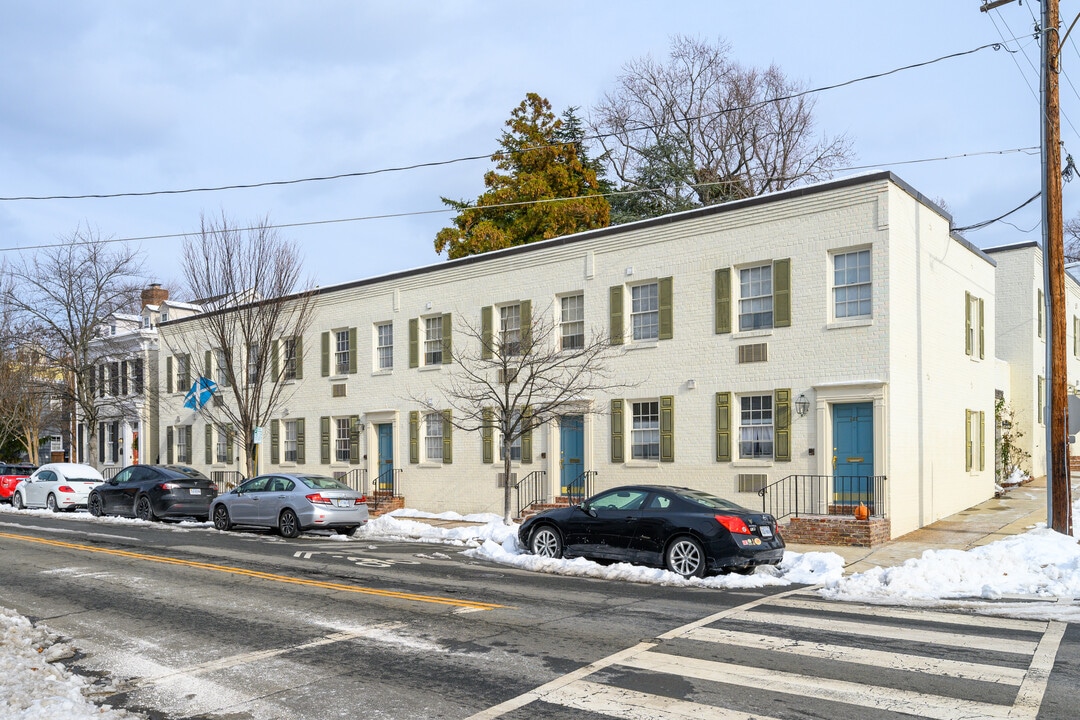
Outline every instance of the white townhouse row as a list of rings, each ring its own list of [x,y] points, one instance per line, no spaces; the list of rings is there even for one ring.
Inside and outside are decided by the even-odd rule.
[[[763,506],[757,490],[812,478],[875,477],[876,511],[887,515],[894,538],[994,495],[994,391],[1017,388],[1021,380],[995,359],[996,328],[1015,307],[994,306],[1001,280],[993,258],[950,232],[950,216],[890,172],[849,178],[318,289],[313,322],[302,337],[280,338],[275,365],[289,384],[262,438],[260,470],[345,475],[369,484],[390,473],[406,505],[426,511],[503,512],[498,438],[490,431],[455,430],[438,388],[458,370],[453,349],[466,341],[460,323],[517,333],[540,314],[558,326],[558,341],[571,348],[598,330],[622,346],[611,367],[628,390],[585,398],[557,419],[534,428],[512,451],[515,476],[538,478],[548,499],[588,474],[594,491],[626,483],[661,483],[701,488],[754,508]],[[141,460],[189,463],[209,474],[240,471],[244,453],[209,405],[196,415],[183,407],[184,394],[203,359],[179,354],[195,324],[187,319],[160,319],[158,357],[149,367],[156,418],[142,420],[151,441]],[[442,411],[429,413],[415,398],[424,398]]]

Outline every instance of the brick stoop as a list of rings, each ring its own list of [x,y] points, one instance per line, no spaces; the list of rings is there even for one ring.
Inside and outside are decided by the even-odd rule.
[[[786,543],[835,546],[873,547],[889,541],[891,533],[891,523],[888,518],[874,517],[867,520],[858,520],[851,516],[843,515],[793,517],[781,532]]]
[[[369,517],[374,518],[386,514],[395,510],[403,509],[405,505],[404,497],[399,496],[393,497],[379,497],[377,507],[375,498],[369,498],[367,502],[369,510]]]
[[[524,509],[515,521],[520,522],[531,516],[550,509],[565,507],[570,505],[569,499],[564,496],[556,497],[553,502],[547,503],[535,503]]]

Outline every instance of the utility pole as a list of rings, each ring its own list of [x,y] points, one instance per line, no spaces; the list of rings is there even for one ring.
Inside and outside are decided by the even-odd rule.
[[[1041,118],[1043,270],[1045,313],[1047,320],[1046,367],[1047,415],[1044,419],[1046,429],[1048,526],[1063,534],[1072,535],[1072,516],[1068,453],[1066,320],[1065,305],[1065,273],[1063,227],[1059,89],[1060,56],[1059,0],[1042,0],[1041,32],[1042,52]],[[997,0],[984,3],[980,10],[984,12],[1012,0]]]

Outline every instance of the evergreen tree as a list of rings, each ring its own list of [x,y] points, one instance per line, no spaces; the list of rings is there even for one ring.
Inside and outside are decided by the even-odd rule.
[[[459,211],[452,220],[453,226],[439,230],[434,243],[437,253],[445,252],[452,259],[556,237],[608,225],[610,210],[598,172],[600,161],[589,159],[585,151],[583,128],[572,107],[563,114],[565,120],[556,118],[548,101],[534,93],[529,93],[524,101],[513,111],[499,142],[502,150],[491,156],[497,168],[486,173],[484,179],[486,190],[474,203],[443,198],[443,202]]]

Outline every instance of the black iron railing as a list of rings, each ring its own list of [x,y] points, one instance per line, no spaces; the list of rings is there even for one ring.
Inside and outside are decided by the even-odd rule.
[[[565,485],[562,489],[562,495],[566,496],[571,504],[578,504],[582,502],[593,494],[593,481],[598,472],[594,470],[587,470]]]
[[[888,515],[887,498],[887,478],[883,476],[847,476],[791,475],[764,487],[757,492],[762,499],[762,510],[779,519],[790,516],[796,517],[808,515],[853,515],[860,505],[864,505],[871,516],[884,517]]]
[[[541,469],[528,474],[513,486],[517,493],[518,508],[517,512],[518,516],[527,508],[534,504],[544,501],[546,497],[544,493],[546,472]]]
[[[369,499],[377,511],[381,504],[391,503],[394,498],[399,496],[400,479],[403,469],[387,468],[380,472],[376,478],[372,481],[372,491]]]
[[[243,482],[246,478],[240,471],[211,471],[210,475],[211,479],[216,485],[218,493],[222,494],[234,488]]]
[[[106,480],[109,480],[115,477],[123,468],[118,466],[108,467],[102,469],[101,472],[102,477]]]
[[[367,470],[364,468],[358,468],[335,476],[336,479],[356,491],[362,493],[366,493],[366,487]]]

